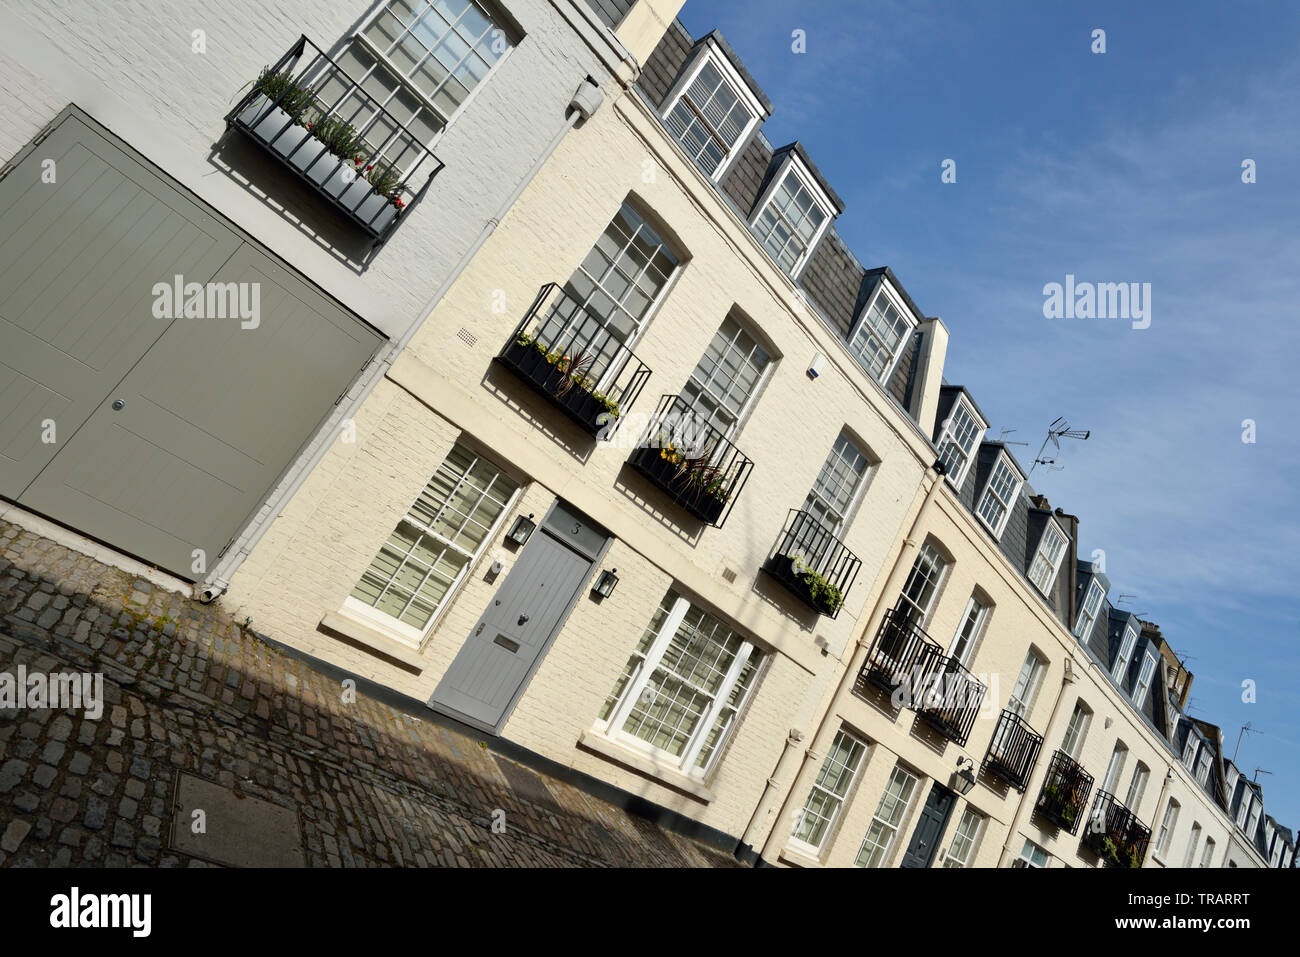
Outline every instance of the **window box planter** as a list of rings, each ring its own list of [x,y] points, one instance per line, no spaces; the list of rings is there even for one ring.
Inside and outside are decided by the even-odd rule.
[[[1037,812],[1049,821],[1072,835],[1076,833],[1094,783],[1093,778],[1076,762],[1063,751],[1058,749],[1054,754],[1036,805]]]
[[[728,500],[724,492],[711,492],[697,481],[693,480],[691,474],[683,471],[681,464],[665,450],[655,448],[637,449],[630,460],[632,467],[647,478],[692,515],[709,525],[717,525],[727,505]]]
[[[593,313],[556,283],[548,283],[541,288],[527,313],[494,360],[547,400],[594,438],[610,438],[638,396],[651,371],[606,326],[604,318]]]
[[[637,449],[628,458],[628,464],[690,514],[706,524],[718,527],[724,524],[754,465],[722,432],[699,417],[690,404],[677,395],[664,395]]]
[[[532,388],[551,399],[556,406],[591,435],[595,436],[607,422],[619,418],[610,413],[605,404],[596,399],[589,391],[575,381],[562,362],[556,363],[549,361],[546,353],[536,343],[513,340],[505,348],[498,358]]]
[[[785,529],[762,569],[783,585],[796,597],[819,614],[833,618],[837,616],[860,567],[860,560],[809,513],[797,509],[791,511]]]
[[[1085,835],[1080,845],[1091,850],[1106,867],[1137,868],[1143,865],[1150,839],[1150,829],[1111,794],[1103,790],[1099,790],[1090,815],[1085,825]]]
[[[836,616],[843,603],[843,598],[836,593],[827,594],[820,591],[814,595],[810,572],[805,565],[802,556],[778,555],[768,559],[762,569],[784,585],[789,591],[811,608],[820,614],[832,617]]]
[[[421,141],[353,80],[344,70],[304,36],[291,50],[263,72],[283,90],[275,99],[262,92],[260,79],[226,117],[227,127],[237,129],[283,164],[353,224],[369,235],[376,246],[385,241],[416,194],[408,184],[422,176],[427,183],[443,166]],[[350,89],[349,110],[355,111],[358,130],[388,130],[382,143],[359,142],[364,165],[359,168],[352,157],[338,157],[306,126],[328,116],[335,104],[322,101],[322,89]],[[397,175],[383,185],[387,192],[376,190],[363,174],[367,166],[391,163],[404,179],[396,184]]]

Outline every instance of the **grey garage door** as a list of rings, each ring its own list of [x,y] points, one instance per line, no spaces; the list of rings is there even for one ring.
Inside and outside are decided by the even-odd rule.
[[[0,181],[0,495],[188,579],[198,579],[234,537],[383,340],[380,335],[305,282],[73,108]],[[181,302],[161,289],[178,283],[182,284]]]

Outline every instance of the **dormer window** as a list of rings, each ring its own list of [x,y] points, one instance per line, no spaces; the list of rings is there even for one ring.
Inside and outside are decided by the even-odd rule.
[[[1196,769],[1196,777],[1199,783],[1204,787],[1207,783],[1211,766],[1212,758],[1208,749],[1205,749],[1202,753]]]
[[[834,206],[796,154],[791,152],[782,172],[773,178],[773,184],[757,205],[751,226],[757,238],[779,266],[792,277],[797,275],[807,261],[808,255],[835,214]]]
[[[938,458],[946,467],[946,477],[954,488],[961,488],[974,456],[974,449],[987,428],[964,395],[958,394],[937,442]]]
[[[1157,664],[1155,656],[1149,653],[1144,656],[1133,692],[1132,699],[1135,706],[1140,709],[1145,705]]]
[[[1118,654],[1113,667],[1112,674],[1117,683],[1122,683],[1129,666],[1136,641],[1136,631],[1129,625],[1125,630],[1121,642]]]
[[[1009,455],[1002,450],[999,454],[979,502],[976,512],[981,521],[986,525],[996,538],[1000,538],[1020,486],[1021,478],[1019,471],[1015,468]]]
[[[849,342],[850,349],[873,378],[882,383],[888,379],[909,333],[915,324],[908,310],[890,294],[883,282],[875,292],[863,313]]]
[[[1066,549],[1067,537],[1055,522],[1049,520],[1046,524],[1029,571],[1029,579],[1041,593],[1048,596],[1055,581],[1057,573]]]
[[[1094,577],[1090,582],[1084,601],[1080,608],[1073,632],[1076,637],[1084,639],[1090,634],[1105,594],[1105,590],[1098,579]]]
[[[671,92],[662,113],[667,128],[699,169],[715,182],[721,178],[739,146],[764,112],[761,104],[716,44],[709,40],[692,71],[677,84],[675,96]]]

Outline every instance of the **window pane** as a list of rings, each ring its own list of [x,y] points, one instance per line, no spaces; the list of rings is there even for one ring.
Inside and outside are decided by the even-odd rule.
[[[418,629],[424,629],[476,555],[486,535],[519,485],[468,449],[458,445],[453,448],[351,592],[351,597]]]
[[[837,734],[824,762],[794,829],[794,838],[815,847],[820,847],[841,808],[865,750],[865,743],[841,729]]]

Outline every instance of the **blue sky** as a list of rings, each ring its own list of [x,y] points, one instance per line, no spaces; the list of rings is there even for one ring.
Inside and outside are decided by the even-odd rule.
[[[1034,487],[1081,520],[1081,556],[1103,548],[1114,591],[1138,596],[1123,606],[1158,623],[1195,675],[1192,714],[1222,726],[1229,757],[1247,720],[1263,733],[1245,736],[1238,763],[1248,775],[1261,766],[1267,811],[1289,828],[1300,828],[1300,655],[1296,651],[1300,533],[1293,482],[1300,468],[1296,366],[1300,344],[1300,7],[1289,3],[905,2],[688,0],[680,17],[694,36],[719,28],[776,106],[764,130],[778,146],[799,138],[847,205],[837,227],[865,266],[890,265],[926,314],[942,316],[951,333],[945,378],[969,387],[998,434],[1030,443],[1017,454],[1029,464],[1051,421],[1061,414],[1093,437],[1061,449],[1062,471],[1035,473]],[[1069,273],[1080,281],[1152,283],[1151,326],[1140,331],[1121,319],[1045,319],[1043,287]],[[956,160],[957,183],[941,183],[941,163]],[[807,53],[791,52],[793,30],[806,30]],[[1242,183],[1242,160],[1256,161],[1257,183]],[[1090,52],[1095,28],[1106,30],[1106,53]],[[1256,704],[1241,701],[1245,679],[1256,681]],[[1256,442],[1242,442],[1244,419],[1256,422]]]

